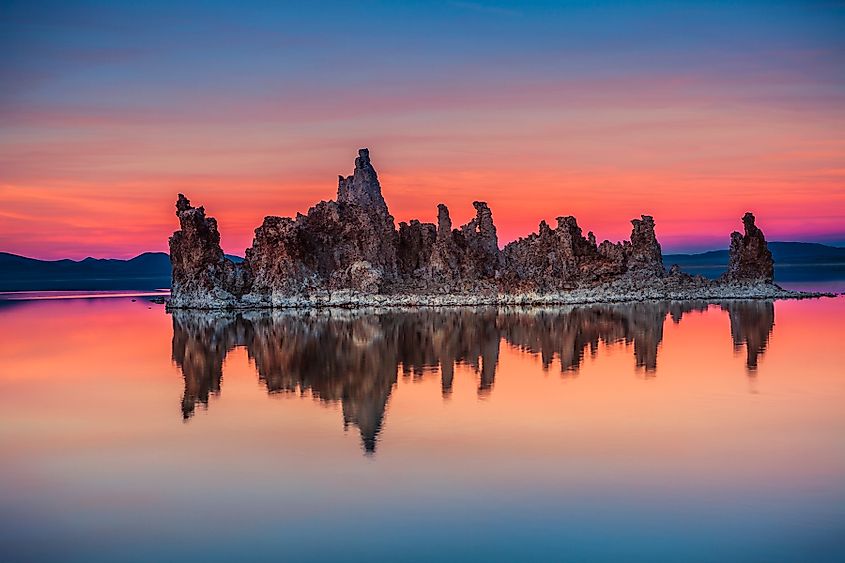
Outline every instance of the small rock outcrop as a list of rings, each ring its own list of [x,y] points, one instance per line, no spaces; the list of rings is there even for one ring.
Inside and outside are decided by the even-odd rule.
[[[511,303],[558,303],[604,295],[613,300],[700,297],[771,297],[782,290],[772,284],[773,263],[763,235],[750,212],[744,216],[745,234],[732,233],[729,269],[719,282],[685,274],[675,267],[666,272],[652,216],[645,215],[633,220],[630,241],[598,243],[592,231],[584,235],[574,216],[558,217],[554,229],[543,220],[538,231],[500,248],[492,211],[484,201],[474,201],[475,218],[454,229],[447,206],[438,204],[436,224],[412,220],[395,226],[367,149],[360,149],[352,175],[339,177],[336,200],[320,202],[296,218],[266,216],[240,265],[224,257],[216,221],[180,194],[176,206],[181,229],[169,239],[173,274],[170,308],[230,308],[413,304],[445,305]]]
[[[242,267],[225,257],[220,245],[220,236],[215,218],[206,217],[204,207],[194,208],[183,194],[179,194],[176,207],[181,229],[170,236],[169,245],[172,268],[172,280],[171,293],[178,303],[188,306],[201,306],[209,301],[228,302],[235,300],[248,291],[251,281],[250,276]]]
[[[640,219],[632,220],[633,228],[630,241],[631,245],[626,254],[626,267],[630,270],[645,271],[659,275],[663,274],[664,270],[661,247],[656,238],[654,218],[643,214]]]
[[[731,234],[728,269],[722,278],[728,281],[735,282],[772,283],[774,275],[774,263],[772,255],[768,248],[763,232],[756,226],[754,214],[747,212],[742,219],[744,227],[744,234],[737,232]]]
[[[541,222],[538,232],[508,244],[503,251],[505,267],[503,276],[511,286],[523,290],[542,291],[571,289],[581,285],[605,282],[624,275],[644,271],[650,276],[662,277],[664,273],[661,249],[655,235],[653,217],[647,216],[633,220],[633,230],[630,241],[615,243],[605,241],[598,245],[592,231],[585,238],[574,216],[557,217],[557,226],[553,231],[545,221]]]

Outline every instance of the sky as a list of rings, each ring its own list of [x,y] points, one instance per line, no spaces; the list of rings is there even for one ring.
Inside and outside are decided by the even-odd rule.
[[[436,220],[436,204],[447,203],[455,225],[471,219],[473,199],[490,203],[501,245],[536,230],[539,221],[574,214],[584,230],[613,241],[629,237],[632,217],[653,214],[664,252],[725,248],[744,211],[753,211],[769,240],[801,240],[845,245],[845,2],[509,2],[503,1],[359,2],[53,2],[0,0],[0,250],[39,258],[130,257],[146,251],[166,251],[168,236],[178,228],[174,204],[180,191],[218,220],[225,252],[242,255],[265,215],[293,215],[336,195],[337,174],[351,174],[358,147],[368,147],[395,221]]]

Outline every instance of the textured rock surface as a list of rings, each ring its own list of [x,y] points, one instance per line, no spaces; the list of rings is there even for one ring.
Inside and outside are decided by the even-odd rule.
[[[224,258],[216,222],[180,194],[176,207],[181,227],[170,239],[173,272],[171,308],[222,308],[398,305],[546,304],[655,299],[782,297],[794,295],[772,284],[773,263],[763,235],[748,212],[743,219],[746,234],[732,233],[730,267],[719,282],[685,274],[675,267],[666,272],[652,217],[644,215],[634,221],[630,241],[597,243],[592,231],[585,237],[574,216],[558,217],[555,229],[541,221],[539,230],[500,249],[492,212],[485,202],[474,201],[475,218],[454,230],[447,206],[438,204],[436,224],[412,220],[395,228],[367,149],[360,149],[352,176],[339,177],[336,201],[322,201],[296,218],[266,217],[241,265]]]
[[[171,303],[178,306],[201,307],[210,302],[228,302],[239,297],[248,291],[251,281],[249,274],[239,265],[226,258],[220,246],[220,236],[215,218],[205,217],[204,207],[194,208],[183,194],[179,194],[176,206],[181,229],[170,237],[169,243],[172,272]]]
[[[253,246],[246,251],[244,267],[254,275],[247,302],[267,302],[274,295],[299,295],[341,289],[351,289],[367,293],[379,292],[385,280],[393,280],[397,274],[396,251],[398,236],[382,195],[377,175],[370,162],[368,151],[362,148],[357,159],[353,176],[339,178],[337,200],[320,202],[309,210],[307,215],[299,215],[294,219],[268,216],[256,231]]]
[[[727,281],[772,283],[774,273],[774,261],[768,247],[762,231],[755,225],[755,218],[752,213],[746,212],[742,219],[744,226],[744,234],[737,232],[732,232],[729,254],[729,262],[727,270],[723,277]]]
[[[570,289],[587,284],[606,282],[632,272],[645,271],[652,276],[661,278],[664,274],[661,251],[654,232],[654,220],[647,216],[632,221],[634,227],[630,242],[613,243],[605,241],[598,245],[592,232],[585,238],[574,216],[557,217],[557,226],[553,231],[543,220],[537,232],[507,245],[503,251],[504,265],[504,280],[511,291],[527,290],[544,291]]]

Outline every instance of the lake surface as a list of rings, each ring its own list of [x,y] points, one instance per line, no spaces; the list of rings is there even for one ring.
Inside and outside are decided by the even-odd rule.
[[[845,298],[779,302],[671,303],[532,309],[475,309],[298,313],[170,314],[148,297],[82,298],[0,301],[0,561],[178,561],[182,560],[385,561],[842,561],[845,544]]]

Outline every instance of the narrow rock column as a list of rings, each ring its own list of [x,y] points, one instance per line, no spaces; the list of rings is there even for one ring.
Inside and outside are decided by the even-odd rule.
[[[175,306],[187,306],[198,307],[219,305],[220,300],[232,300],[243,291],[248,282],[243,270],[225,257],[220,245],[220,237],[216,220],[211,217],[206,217],[204,207],[194,208],[183,194],[179,194],[176,207],[181,229],[173,233],[169,241],[172,270],[171,304]]]
[[[358,151],[359,155],[355,160],[355,168],[353,174],[347,177],[339,176],[337,199],[337,203],[345,203],[358,205],[366,209],[375,211],[385,216],[389,215],[387,205],[383,197],[380,184],[375,170],[371,163],[368,148],[363,148]]]
[[[633,227],[630,240],[631,244],[630,254],[628,258],[628,268],[632,270],[647,270],[661,275],[664,271],[661,247],[656,237],[655,230],[655,223],[653,217],[643,214],[640,219],[631,220]]]
[[[742,219],[744,227],[744,234],[737,232],[732,232],[729,254],[729,261],[728,268],[722,278],[728,281],[741,282],[757,282],[772,283],[774,275],[774,262],[763,233],[755,224],[755,218],[752,213],[746,212]]]

